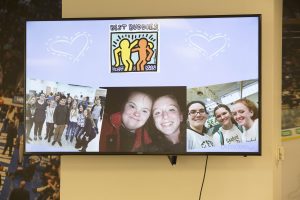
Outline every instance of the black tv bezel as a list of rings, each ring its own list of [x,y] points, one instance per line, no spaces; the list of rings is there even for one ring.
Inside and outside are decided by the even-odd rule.
[[[117,156],[124,155],[131,155],[166,156],[204,156],[208,155],[213,156],[262,156],[262,114],[262,104],[261,100],[262,88],[262,66],[261,62],[262,52],[261,48],[262,32],[261,24],[262,18],[262,14],[232,14],[230,15],[199,15],[165,16],[145,16],[123,17],[99,17],[77,18],[48,19],[36,20],[38,19],[27,19],[25,24],[24,45],[25,50],[24,53],[25,54],[24,59],[24,84],[25,88],[24,97],[24,112],[26,111],[26,72],[27,64],[26,60],[27,58],[26,50],[27,44],[27,22],[35,22],[66,21],[92,21],[115,20],[129,20],[152,19],[183,19],[216,18],[232,18],[255,17],[259,20],[257,25],[258,31],[257,35],[258,37],[258,77],[258,107],[259,131],[258,152],[190,152],[186,151],[185,153],[163,152],[154,153],[152,152],[149,153],[145,152],[78,152],[26,152],[26,134],[24,134],[24,154],[27,155],[74,155],[78,156],[83,155],[95,155],[106,156],[113,155]],[[26,117],[25,113],[24,114],[24,122],[26,121],[25,117]],[[25,130],[26,132],[26,125]]]

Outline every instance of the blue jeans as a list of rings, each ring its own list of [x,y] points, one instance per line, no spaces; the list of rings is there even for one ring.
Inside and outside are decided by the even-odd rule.
[[[93,120],[95,124],[95,128],[97,135],[98,133],[98,119],[93,119]]]
[[[83,127],[81,127],[77,125],[76,126],[75,131],[73,133],[71,137],[71,140],[70,141],[72,142],[75,134],[75,136],[76,140],[78,136],[79,137],[82,133],[83,131]]]
[[[69,122],[66,134],[66,138],[68,138],[70,135],[70,137],[74,137],[76,126],[77,128],[77,123],[75,122]]]

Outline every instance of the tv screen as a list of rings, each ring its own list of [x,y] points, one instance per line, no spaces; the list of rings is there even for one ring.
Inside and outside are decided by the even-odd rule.
[[[195,16],[120,18],[70,19],[51,21],[26,21],[26,142],[25,153],[66,154],[115,154],[192,155],[204,154],[221,155],[261,155],[261,107],[260,98],[261,90],[260,31],[260,15],[233,15],[229,16]]]

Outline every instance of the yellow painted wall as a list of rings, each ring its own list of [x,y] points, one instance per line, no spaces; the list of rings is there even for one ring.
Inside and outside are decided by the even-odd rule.
[[[93,17],[144,16],[204,15],[235,14],[245,14],[258,13],[262,14],[262,122],[262,138],[262,157],[246,157],[230,156],[224,157],[210,155],[209,159],[206,180],[202,196],[202,200],[280,200],[280,164],[276,160],[276,149],[280,142],[280,120],[281,56],[281,14],[282,0],[155,0],[150,1],[134,0],[75,0],[62,0],[62,14],[64,18]],[[166,156],[63,156],[61,168],[61,196],[63,200],[101,199],[108,200],[130,199],[135,200],[194,200],[198,199],[203,173],[205,161],[205,156],[179,156],[177,166],[171,166]]]

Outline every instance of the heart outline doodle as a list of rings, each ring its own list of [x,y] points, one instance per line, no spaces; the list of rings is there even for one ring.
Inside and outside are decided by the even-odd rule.
[[[198,33],[193,33],[188,36],[188,41],[190,45],[200,52],[202,56],[206,57],[210,60],[214,59],[212,58],[219,55],[220,53],[226,51],[224,50],[230,46],[229,41],[230,41],[229,37],[226,36],[228,35],[222,34],[224,35],[220,34],[208,35],[207,33],[197,32]],[[223,40],[223,42],[221,46],[211,53],[207,50],[202,47],[197,43],[196,44],[194,38],[200,38],[204,40],[208,43],[215,42],[213,41],[219,40]]]
[[[85,52],[89,49],[90,45],[92,42],[89,34],[85,32],[84,33],[76,32],[73,37],[61,36],[56,36],[56,38],[54,39],[50,38],[46,44],[47,46],[47,51],[54,55],[67,57],[68,58],[74,62],[78,62],[80,57],[84,55]],[[71,52],[65,51],[54,46],[58,44],[65,46],[71,46],[82,37],[84,39],[84,43],[81,48],[76,55],[73,55]]]

